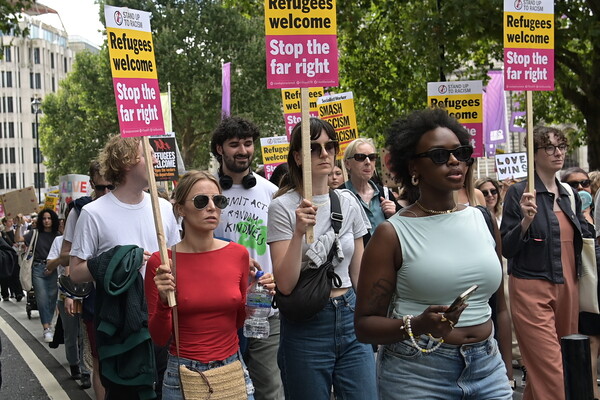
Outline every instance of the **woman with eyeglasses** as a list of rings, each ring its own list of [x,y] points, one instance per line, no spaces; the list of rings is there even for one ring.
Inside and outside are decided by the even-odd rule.
[[[171,340],[168,361],[163,383],[162,396],[163,400],[183,399],[179,381],[178,366],[183,365],[202,371],[226,365],[237,360],[243,361],[239,351],[237,330],[242,327],[245,317],[246,290],[248,286],[249,258],[247,250],[239,244],[214,238],[213,233],[219,223],[221,212],[228,204],[214,175],[201,171],[189,171],[181,179],[175,191],[174,213],[182,222],[182,241],[175,246],[176,257],[169,250],[170,265],[161,264],[159,252],[154,253],[149,260],[146,269],[145,288],[149,317],[149,328],[153,341],[160,346],[165,346],[174,335],[172,309],[168,306],[167,297],[170,291],[175,291],[177,303],[180,353],[178,358],[175,340]],[[248,399],[253,399],[253,388],[247,371],[244,365]]]
[[[556,178],[556,173],[563,167],[568,147],[565,133],[558,128],[539,126],[533,129],[534,154],[535,174],[535,189],[533,193],[527,191],[527,181],[516,183],[509,188],[505,199],[501,230],[503,238],[503,255],[508,259],[509,287],[512,319],[524,364],[527,368],[527,379],[523,399],[563,400],[565,396],[560,338],[567,335],[578,333],[578,322],[579,310],[577,276],[581,263],[582,237],[593,237],[581,210],[581,199],[575,195],[575,211],[571,205],[571,191],[562,186]]]
[[[343,159],[348,173],[348,180],[338,188],[342,189],[348,189],[354,194],[368,216],[371,226],[368,233],[364,238],[364,243],[365,247],[377,226],[395,213],[401,208],[390,190],[375,183],[372,179],[376,171],[376,161],[378,157],[371,139],[358,138],[350,143],[346,148]]]
[[[354,330],[355,287],[357,283],[363,248],[362,238],[367,232],[368,219],[352,193],[346,190],[335,190],[333,194],[338,196],[343,217],[342,225],[336,238],[332,227],[328,175],[332,170],[339,147],[336,132],[329,122],[311,117],[310,122],[312,192],[313,199],[303,199],[302,153],[301,124],[296,125],[292,132],[288,157],[289,171],[289,183],[277,192],[269,207],[268,237],[277,285],[280,292],[285,295],[290,294],[297,284],[301,270],[321,266],[333,245],[338,245],[332,261],[335,272],[341,280],[341,286],[332,288],[328,301],[323,309],[306,321],[294,322],[280,312],[281,326],[278,359],[286,400],[330,400],[332,387],[337,398],[352,400],[370,400],[376,398],[374,355],[371,346],[357,342]],[[308,245],[304,237],[308,226],[314,227],[314,243]]]
[[[485,199],[485,205],[488,210],[495,218],[499,226],[501,222],[502,214],[502,202],[500,184],[495,180],[491,178],[487,177],[477,180],[475,183],[475,187],[480,190],[483,195]]]
[[[414,400],[457,400],[465,398],[512,400],[512,393],[494,335],[489,299],[496,292],[500,304],[504,303],[501,265],[499,260],[498,229],[493,237],[481,210],[454,202],[454,193],[463,187],[468,168],[473,162],[469,134],[459,122],[441,109],[425,109],[396,120],[388,130],[387,147],[390,151],[389,167],[401,184],[417,186],[421,194],[414,204],[404,208],[377,228],[363,256],[358,288],[355,327],[359,339],[364,342],[380,344],[377,362],[379,400],[404,398]],[[451,308],[453,301],[474,285],[478,287],[468,298]]]

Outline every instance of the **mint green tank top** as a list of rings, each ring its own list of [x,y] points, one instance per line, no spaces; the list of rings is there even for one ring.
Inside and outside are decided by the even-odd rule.
[[[495,250],[495,243],[481,211],[473,207],[466,207],[465,209],[448,214],[414,218],[396,214],[388,219],[395,229],[401,246],[403,262],[397,274],[396,288],[392,306],[392,314],[394,318],[400,318],[404,315],[419,315],[430,305],[450,305],[457,296],[474,284],[480,287],[467,301],[469,305],[460,316],[457,327],[475,326],[485,322],[492,316],[488,300],[500,285],[502,274],[501,265]]]

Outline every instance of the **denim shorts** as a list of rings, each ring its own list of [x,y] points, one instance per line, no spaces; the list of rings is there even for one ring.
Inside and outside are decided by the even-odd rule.
[[[505,366],[501,358],[496,340],[492,336],[481,342],[459,346],[455,345],[443,344],[436,350],[430,353],[424,353],[412,346],[409,340],[403,341],[388,345],[380,346],[377,364],[377,373],[379,400],[386,400],[404,398],[414,400],[511,400],[513,395],[506,373]],[[418,341],[420,348],[432,348],[436,343],[426,335],[421,335]]]
[[[167,367],[164,377],[162,389],[162,400],[183,400],[179,378],[179,365],[184,365],[200,371],[204,371],[226,365],[238,360],[242,363],[246,385],[247,399],[254,400],[254,388],[243,360],[239,352],[238,352],[222,361],[213,361],[206,363],[176,356],[169,354],[168,358]]]

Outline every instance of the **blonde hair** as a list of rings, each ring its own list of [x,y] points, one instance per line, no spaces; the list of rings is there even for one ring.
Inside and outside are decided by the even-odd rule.
[[[600,188],[600,171],[592,171],[588,173],[588,176],[591,182],[591,193],[593,198],[595,198],[595,195]]]
[[[108,181],[116,185],[123,183],[127,169],[138,162],[140,138],[136,137],[131,137],[125,138],[118,135],[113,135],[108,141],[101,152],[98,158],[100,165],[100,174]]]
[[[343,155],[344,159],[345,160],[352,157],[356,154],[357,150],[356,149],[359,145],[366,144],[370,145],[375,151],[376,149],[373,140],[370,138],[358,138],[354,140],[353,140],[346,148]]]
[[[204,180],[208,180],[214,183],[218,190],[219,194],[222,194],[222,190],[217,179],[210,173],[206,171],[192,170],[186,173],[180,180],[174,191],[173,196],[174,203],[173,206],[173,211],[176,218],[179,218],[178,208],[183,206],[185,203],[193,186],[198,182]],[[182,228],[182,233],[181,237],[183,238],[185,234],[185,228],[183,220],[181,224]]]

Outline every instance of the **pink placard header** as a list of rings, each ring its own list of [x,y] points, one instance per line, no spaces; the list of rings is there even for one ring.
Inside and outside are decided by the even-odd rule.
[[[554,90],[554,49],[513,48],[504,48],[504,75],[505,81],[504,90],[541,91],[550,91]]]
[[[151,136],[162,135],[165,133],[162,115],[162,111],[158,79],[130,78],[113,78],[113,83],[121,135],[122,137]]]

